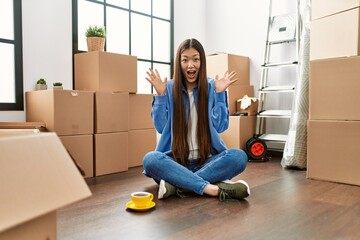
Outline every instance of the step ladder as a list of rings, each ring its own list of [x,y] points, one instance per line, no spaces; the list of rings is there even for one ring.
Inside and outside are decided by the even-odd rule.
[[[269,72],[276,68],[279,73],[285,68],[293,68],[296,76],[297,64],[298,66],[300,31],[300,17],[299,8],[300,0],[296,0],[295,12],[276,16],[272,16],[272,0],[269,0],[269,14],[263,63],[261,66],[261,75],[258,101],[259,99],[256,130],[256,134],[254,137],[261,139],[267,143],[267,148],[272,149],[269,144],[273,143],[273,146],[283,146],[281,147],[274,147],[274,150],[278,150],[283,151],[283,147],[287,139],[287,135],[267,132],[264,126],[267,119],[274,118],[278,119],[285,118],[291,119],[291,109],[282,110],[278,109],[266,109],[266,105],[265,103],[269,94],[295,93],[295,84],[283,85],[274,85],[269,77]],[[278,48],[291,43],[295,44],[292,49],[295,49],[295,53],[291,53],[295,55],[295,59],[289,61],[275,62],[270,62],[271,47],[277,46]],[[295,78],[292,83],[296,82]]]

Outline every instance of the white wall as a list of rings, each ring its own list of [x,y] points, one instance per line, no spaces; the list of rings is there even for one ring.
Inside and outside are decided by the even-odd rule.
[[[205,49],[206,51],[207,44],[206,27],[208,26],[206,22],[206,0],[174,0],[174,30],[175,28],[174,37],[174,55],[176,55],[177,48],[182,41],[189,38],[195,38],[200,41]]]
[[[260,75],[260,66],[262,61],[265,39],[268,9],[263,0],[254,0],[250,1],[244,0],[209,0],[207,6],[207,24],[212,27],[207,28],[208,47],[210,52],[226,52],[250,57],[250,83],[256,86],[255,89],[259,85]]]
[[[30,0],[22,0],[23,50],[23,76],[24,92],[34,90],[36,82],[39,78],[44,78],[47,82],[48,88],[52,88],[52,82],[62,82],[64,89],[72,89],[72,0]],[[25,121],[25,111],[0,111],[0,121],[8,121],[10,122]]]

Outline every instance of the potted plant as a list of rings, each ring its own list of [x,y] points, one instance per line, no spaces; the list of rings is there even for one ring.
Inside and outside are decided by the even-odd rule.
[[[42,78],[37,81],[35,90],[45,90],[47,89],[47,85],[45,79]]]
[[[85,35],[87,38],[87,43],[88,51],[104,51],[105,42],[106,34],[105,28],[103,26],[99,26],[93,25],[95,26],[90,25],[86,30]]]
[[[62,90],[63,89],[62,84],[61,82],[57,82],[53,83],[53,89],[58,89]]]

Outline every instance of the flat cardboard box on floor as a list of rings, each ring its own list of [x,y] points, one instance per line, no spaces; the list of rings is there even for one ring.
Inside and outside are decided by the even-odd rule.
[[[357,103],[360,103],[360,96],[359,92],[360,86],[360,57],[356,56],[357,57],[338,58],[310,61],[309,86],[309,118],[313,120],[317,119],[330,120],[360,120],[360,108]]]
[[[130,94],[129,120],[129,128],[130,130],[154,128],[154,127],[151,116],[152,105],[153,95],[151,94]]]
[[[310,60],[331,58],[353,56],[358,56],[360,51],[359,46],[359,8],[356,8],[351,10],[315,20],[311,22],[310,45]]]
[[[46,129],[46,124],[43,122],[0,122],[0,129],[36,129],[40,131],[45,131]]]
[[[13,136],[30,135],[39,133],[41,132],[37,129],[0,129],[0,136],[4,137],[7,136]]]
[[[94,130],[94,92],[88,91],[60,90],[40,90],[36,91],[26,92],[26,121],[38,121],[45,122],[48,131],[55,132],[59,135],[93,134]]]
[[[17,239],[48,239],[52,240],[57,238],[56,227],[56,210],[92,195],[86,183],[55,133],[44,133],[20,135],[0,134],[0,150],[1,154],[0,159],[1,170],[0,179],[0,239],[14,240]],[[21,151],[18,150],[21,145]]]
[[[129,93],[125,92],[99,92],[95,92],[95,133],[101,133],[120,132],[129,130]]]
[[[359,172],[360,166],[360,161],[357,150],[360,144],[360,121],[341,121],[319,120],[308,120],[308,140],[307,144],[308,148],[307,171],[307,178],[314,179],[357,185],[360,185],[360,176]]]
[[[220,136],[223,140],[228,148],[245,149],[246,143],[250,138],[252,138],[255,133],[256,123],[256,116],[230,116],[229,119],[229,126],[227,130],[221,133],[220,132]]]
[[[132,130],[129,131],[129,167],[132,167],[141,166],[144,157],[148,152],[153,151],[155,150],[157,141],[156,136],[156,131],[153,127],[152,129],[148,129]]]
[[[313,20],[331,15],[341,12],[349,10],[360,6],[360,1],[358,0],[312,0],[311,5],[311,9],[312,11],[311,15]]]
[[[238,79],[233,85],[250,85],[249,63],[249,59],[248,57],[231,54],[225,53],[218,53],[216,54],[209,55],[206,57],[207,73],[208,77],[215,78],[216,74],[221,78],[228,69],[229,72],[234,71],[238,72],[236,76]]]
[[[74,59],[75,85],[75,89],[81,90],[102,91],[119,91],[135,93],[137,92],[137,57],[133,56],[107,52],[103,51],[95,51],[83,53],[75,54]]]
[[[69,153],[74,159],[80,167],[84,170],[85,174],[85,178],[93,177],[93,173],[94,169],[93,165],[93,135],[74,135],[72,136],[61,136],[59,137],[65,147]]]
[[[123,172],[128,170],[128,132],[119,132],[115,133],[94,134],[95,158],[95,176],[105,175],[114,173]]]
[[[233,115],[237,110],[237,100],[244,97],[246,95],[250,97],[254,97],[254,86],[252,85],[230,85],[227,90],[228,100],[228,106],[230,115]]]

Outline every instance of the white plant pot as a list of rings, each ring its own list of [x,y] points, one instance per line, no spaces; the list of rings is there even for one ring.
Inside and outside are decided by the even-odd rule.
[[[36,84],[35,90],[46,90],[47,89],[47,85],[43,84]]]

